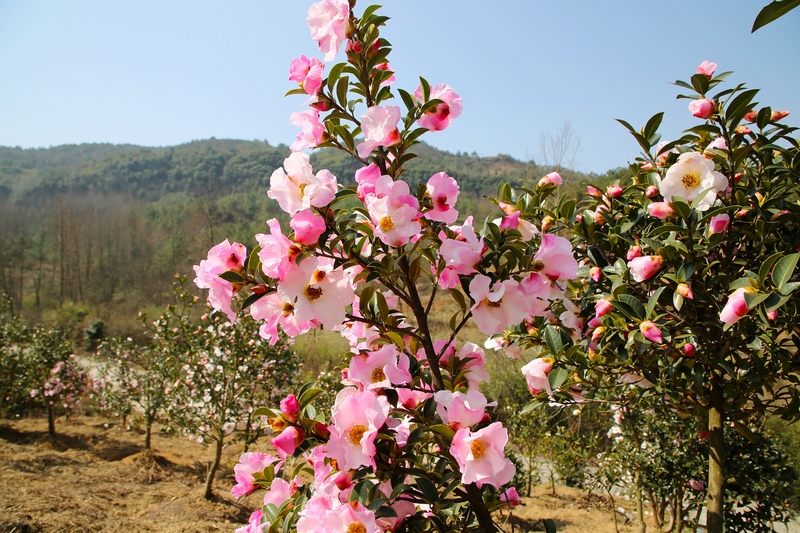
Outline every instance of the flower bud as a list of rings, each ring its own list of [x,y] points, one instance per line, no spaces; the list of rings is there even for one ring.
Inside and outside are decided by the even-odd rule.
[[[659,188],[654,185],[649,185],[645,191],[645,195],[646,197],[651,199],[657,197],[659,194]]]
[[[718,233],[722,233],[726,231],[729,226],[730,222],[730,217],[727,213],[723,213],[723,214],[712,216],[709,225],[709,231],[711,234]]]
[[[694,357],[696,353],[696,349],[694,345],[690,343],[686,343],[682,348],[682,353],[687,357]]]
[[[596,188],[590,185],[587,185],[587,193],[591,196],[598,197],[602,195],[602,193]]]
[[[546,231],[552,228],[554,224],[554,220],[550,215],[546,215],[542,220],[542,231]]]
[[[744,120],[748,122],[753,123],[755,122],[757,118],[758,112],[754,110],[750,110],[743,116]]]
[[[646,161],[641,164],[641,169],[646,171],[653,170],[654,168],[653,164],[651,163],[652,162]]]
[[[684,283],[680,283],[677,287],[677,291],[683,298],[688,299],[693,299],[693,293],[691,289],[688,285]]]
[[[294,422],[298,419],[301,409],[298,400],[294,394],[289,394],[287,397],[280,401],[280,407],[282,415],[289,421]]]
[[[770,119],[773,123],[779,121],[789,115],[791,113],[788,111],[773,111]]]
[[[628,261],[630,261],[637,257],[638,257],[642,256],[642,252],[641,247],[637,245],[632,245],[629,249],[626,256]]]
[[[623,189],[621,186],[617,185],[611,185],[607,190],[607,195],[612,198],[614,198],[618,197],[623,193]]]
[[[663,338],[661,331],[656,324],[650,321],[645,321],[640,324],[639,328],[642,335],[650,341],[657,344],[662,344]]]
[[[590,269],[590,276],[593,281],[598,282],[600,281],[601,275],[601,270],[600,268],[595,266]]]
[[[673,217],[677,215],[668,202],[653,202],[647,206],[649,212],[653,216],[662,220]]]
[[[748,127],[743,125],[739,125],[741,126],[737,126],[734,130],[734,133],[740,135],[746,135],[751,133],[753,131]]]
[[[697,68],[697,73],[705,76],[709,79],[711,79],[717,67],[717,64],[712,62],[707,61],[703,61]]]
[[[693,100],[688,107],[693,116],[702,119],[708,119],[713,116],[717,109],[716,103],[713,101],[706,98],[702,99]]]
[[[603,326],[598,326],[600,327],[595,328],[592,333],[591,340],[595,342],[599,341],[603,336],[606,330],[607,329]]]

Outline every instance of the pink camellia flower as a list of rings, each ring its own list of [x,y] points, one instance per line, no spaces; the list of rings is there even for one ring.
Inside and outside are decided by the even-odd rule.
[[[704,157],[698,152],[688,152],[680,155],[677,162],[668,169],[666,175],[661,184],[661,193],[666,202],[672,201],[673,196],[678,196],[688,201],[693,202],[703,193],[702,197],[694,203],[694,208],[700,211],[707,211],[716,200],[716,196],[724,191],[728,186],[728,182],[724,175],[714,170],[714,162]]]
[[[788,111],[773,111],[770,119],[772,122],[776,122],[781,120],[790,114],[790,112]]]
[[[708,119],[713,116],[717,109],[717,107],[714,101],[707,99],[696,99],[691,102],[688,107],[693,116],[703,119]]]
[[[470,310],[473,314],[473,318],[480,331],[487,335],[500,334],[508,325],[517,324],[528,316],[528,304],[527,299],[518,282],[509,279],[495,285],[494,290],[490,290],[491,279],[487,276],[478,273],[469,284],[469,293],[475,303]]]
[[[377,526],[375,514],[357,502],[352,502],[345,505],[342,505],[327,513],[325,521],[327,527],[322,530],[332,533],[382,533],[382,530]]]
[[[574,257],[571,243],[566,238],[550,234],[543,234],[540,246],[533,258],[533,270],[546,276],[551,279],[573,279],[577,277],[577,272],[579,267],[577,261]]]
[[[290,225],[295,232],[295,240],[305,246],[312,246],[317,244],[319,238],[325,231],[326,227],[325,220],[310,209],[305,209],[296,213],[290,221]]]
[[[727,143],[724,137],[718,137],[708,144],[703,153],[706,154],[711,152],[711,150],[727,151],[729,148]]]
[[[299,416],[300,410],[300,405],[295,394],[290,394],[280,401],[280,408],[281,412],[286,419],[292,422],[296,422]]]
[[[355,179],[358,185],[357,188],[357,192],[362,201],[369,195],[375,195],[375,186],[378,180],[381,176],[381,170],[375,163],[371,163],[367,166],[361,168],[355,172]]]
[[[717,67],[717,64],[712,62],[707,61],[703,61],[697,68],[697,73],[705,75],[709,79],[711,79]]]
[[[626,256],[628,261],[632,260],[633,259],[642,255],[642,251],[640,246],[636,245],[632,245],[627,252]]]
[[[514,507],[520,505],[520,497],[515,487],[512,486],[500,495],[500,500],[506,502],[509,507]]]
[[[659,327],[654,323],[650,321],[643,321],[640,325],[640,331],[645,338],[654,343],[659,344],[663,343],[663,338],[662,333]]]
[[[295,337],[302,334],[319,325],[316,320],[298,320],[294,313],[295,307],[292,303],[285,301],[276,291],[267,294],[252,304],[249,309],[252,317],[259,321],[264,321],[259,330],[259,335],[270,342],[270,345],[275,345],[279,339],[279,333],[277,328],[278,324],[288,336]]]
[[[306,93],[313,96],[317,95],[322,85],[325,65],[316,58],[310,59],[303,55],[295,59],[291,62],[289,80],[297,82]]]
[[[270,229],[270,234],[257,234],[255,237],[261,248],[258,253],[258,256],[261,261],[261,267],[264,274],[269,277],[282,280],[285,273],[289,271],[296,256],[300,251],[298,247],[282,233],[279,221],[273,218],[267,221],[267,224]]]
[[[654,276],[660,269],[663,263],[663,258],[660,256],[641,256],[628,261],[627,265],[629,268],[632,276],[635,281],[640,282],[644,281]]]
[[[420,222],[419,203],[416,197],[410,194],[409,185],[403,181],[393,181],[391,177],[385,175],[379,177],[375,186],[375,195],[366,196],[365,204],[375,227],[374,235],[387,245],[394,246],[403,246],[414,236],[420,232],[421,228]]]
[[[689,343],[683,345],[682,350],[683,354],[687,357],[694,357],[696,354],[696,348],[693,344]]]
[[[560,186],[563,182],[562,177],[556,172],[552,172],[542,177],[539,181],[539,186],[542,187],[549,185]]]
[[[198,288],[209,289],[208,302],[210,306],[225,313],[231,322],[235,320],[236,314],[231,307],[233,297],[241,288],[219,277],[219,275],[230,270],[236,271],[241,269],[247,256],[246,248],[242,244],[236,243],[231,244],[226,240],[210,249],[206,259],[201,261],[199,265],[193,266],[197,277],[194,281]]]
[[[450,122],[461,114],[462,110],[461,98],[449,85],[443,84],[437,84],[430,89],[430,99],[437,99],[443,101],[432,109],[425,112],[417,121],[418,125],[431,131],[440,131],[449,126]],[[415,97],[420,100],[423,98],[422,89],[420,85],[415,92]]]
[[[399,353],[394,344],[387,344],[375,351],[367,352],[356,355],[350,360],[348,379],[366,389],[380,389],[409,383],[412,379],[409,369],[410,362],[406,353]]]
[[[739,288],[729,295],[728,299],[723,309],[720,314],[720,320],[727,325],[731,325],[747,314],[749,309],[746,303],[745,296],[746,293],[752,293],[756,292],[755,289],[749,288]]]
[[[703,491],[705,486],[703,481],[698,481],[693,479],[689,481],[689,485],[691,489],[697,491]]]
[[[652,216],[663,220],[677,215],[668,202],[653,202],[647,206],[648,210]]]
[[[278,477],[272,480],[269,490],[264,494],[264,505],[271,504],[279,507],[290,498],[297,491],[296,487],[302,484],[301,480],[298,476],[290,483],[282,478]]]
[[[595,266],[590,268],[590,278],[596,283],[600,281],[602,274],[601,270],[599,267]]]
[[[237,484],[231,489],[231,493],[234,497],[239,498],[255,490],[254,479],[253,474],[261,471],[279,460],[272,455],[259,452],[249,452],[241,455],[238,464],[234,466],[234,473]]]
[[[507,431],[500,422],[495,422],[474,433],[468,428],[459,429],[453,438],[450,452],[456,460],[462,473],[462,484],[475,483],[480,487],[484,484],[488,484],[499,487],[511,481],[516,471],[513,463],[504,457],[504,448],[508,439]]]
[[[680,283],[677,287],[677,291],[679,295],[686,299],[693,299],[693,293],[691,289],[688,285],[684,283]]]
[[[332,329],[342,324],[346,316],[345,307],[353,302],[354,292],[349,279],[345,272],[339,269],[333,270],[320,269],[321,265],[316,258],[307,258],[301,264],[296,266],[285,274],[283,281],[278,284],[278,293],[283,300],[293,305],[293,312],[297,320],[302,322],[316,320],[327,329]]]
[[[480,422],[484,418],[485,410],[487,406],[487,400],[483,394],[476,388],[465,393],[461,392],[452,392],[448,390],[437,391],[434,395],[434,399],[437,404],[437,411],[441,418],[444,424],[455,430],[472,426]]]
[[[608,299],[601,299],[596,302],[595,307],[595,313],[596,317],[601,317],[605,315],[613,309],[613,306]]]
[[[325,207],[334,199],[338,185],[335,177],[327,170],[321,170],[314,176],[309,157],[306,153],[294,152],[284,161],[284,167],[276,169],[270,177],[270,189],[267,196],[277,201],[282,209],[292,216],[299,211],[311,207]]]
[[[364,158],[368,157],[375,148],[382,146],[386,147],[397,145],[401,140],[400,133],[397,127],[401,114],[399,106],[373,106],[368,109],[366,114],[361,116],[361,126],[364,137],[364,141],[357,146],[357,150],[359,157]]]
[[[730,217],[727,213],[723,213],[718,215],[712,216],[709,225],[709,232],[712,234],[717,233],[721,233],[725,232],[728,228],[730,223]]]
[[[424,213],[425,218],[450,224],[455,222],[458,217],[458,212],[454,207],[459,194],[459,187],[455,179],[449,176],[444,172],[440,172],[430,177],[426,186],[426,195],[430,195],[432,202],[432,206],[431,210]]]
[[[651,199],[656,197],[660,194],[659,190],[656,186],[652,185],[651,185],[646,188],[645,193],[646,197]]]
[[[593,186],[589,185],[587,185],[587,193],[591,196],[598,197],[602,196],[602,194],[598,189]]]
[[[522,367],[521,371],[525,377],[530,393],[537,396],[542,390],[546,390],[551,397],[552,395],[552,390],[550,386],[548,376],[552,369],[553,358],[537,358]]]
[[[320,51],[325,54],[324,61],[330,61],[334,59],[342,43],[346,38],[349,21],[349,0],[322,0],[310,6],[306,22],[310,29],[312,38],[318,42]]]
[[[295,426],[289,426],[277,436],[271,440],[271,444],[275,447],[281,459],[284,459],[288,456],[292,455],[297,447],[305,440],[305,435],[302,429]]]
[[[290,145],[290,149],[294,152],[299,152],[308,148],[314,148],[324,142],[327,135],[325,127],[319,120],[320,112],[315,109],[305,111],[292,113],[290,117],[291,124],[300,127],[301,131],[297,136],[296,141]]]
[[[616,185],[611,185],[607,190],[607,196],[611,198],[615,198],[619,196],[623,193],[623,189],[621,186],[614,184]]]
[[[353,387],[348,387],[339,392],[332,410],[331,419],[334,423],[328,427],[330,431],[330,438],[326,446],[326,452],[327,456],[336,460],[340,470],[344,471],[357,468],[361,466],[374,466],[375,456],[376,451],[374,441],[380,428],[384,425],[389,413],[390,407],[386,398],[368,390],[359,393]]]

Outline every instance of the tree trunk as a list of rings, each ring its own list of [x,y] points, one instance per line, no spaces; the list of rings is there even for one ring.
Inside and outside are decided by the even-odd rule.
[[[145,447],[148,452],[151,451],[151,433],[153,422],[153,418],[149,416],[147,417],[146,426]]]
[[[51,438],[56,436],[55,421],[56,416],[55,415],[55,407],[49,404],[47,408],[48,420],[48,434]]]
[[[638,469],[635,475],[636,495],[637,516],[638,522],[638,533],[646,533],[646,526],[644,518],[644,514],[641,481],[641,475]]]
[[[216,440],[214,460],[207,472],[205,484],[204,498],[210,501],[213,497],[213,482],[221,461],[221,457],[223,445],[224,433],[220,432]]]
[[[716,375],[712,378],[711,403],[708,415],[709,447],[708,480],[708,488],[706,505],[707,511],[706,528],[708,533],[722,533],[724,524],[723,513],[725,448],[723,431],[724,413],[724,394],[722,381],[720,376]]]

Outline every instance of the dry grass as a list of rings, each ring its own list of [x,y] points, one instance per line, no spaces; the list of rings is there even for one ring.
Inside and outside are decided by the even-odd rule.
[[[131,532],[180,533],[219,531],[233,532],[239,525],[245,524],[255,500],[238,505],[227,491],[233,483],[232,469],[241,450],[237,444],[226,449],[221,470],[216,481],[217,499],[209,502],[202,498],[202,482],[210,452],[201,445],[179,438],[154,434],[152,455],[143,450],[143,435],[114,426],[99,418],[84,418],[58,422],[59,436],[51,442],[46,433],[46,420],[28,419],[0,423],[0,533]],[[533,498],[524,498],[524,505],[516,508],[512,517],[504,514],[498,518],[507,533],[522,533],[544,530],[535,524],[542,518],[554,518],[559,532],[610,533],[615,531],[608,504],[598,497],[589,498],[581,491],[558,486],[558,496],[552,496],[541,486]],[[619,519],[621,532],[635,531],[623,518]]]

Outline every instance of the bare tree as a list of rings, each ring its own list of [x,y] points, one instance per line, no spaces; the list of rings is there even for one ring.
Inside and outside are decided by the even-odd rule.
[[[550,168],[556,171],[566,168],[573,169],[579,162],[577,156],[580,150],[581,140],[569,119],[565,119],[559,127],[554,132],[548,132],[544,130],[540,130],[539,135],[539,166]]]

